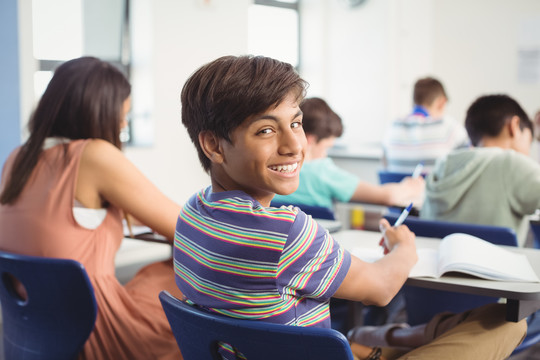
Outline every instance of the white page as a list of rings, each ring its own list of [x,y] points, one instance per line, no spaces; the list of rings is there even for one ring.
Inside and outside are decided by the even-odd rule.
[[[411,270],[408,277],[431,277],[438,278],[438,250],[434,249],[422,248],[421,249],[417,249],[418,261],[415,265]]]
[[[512,252],[501,247],[478,238],[467,234],[456,233],[448,236],[442,240],[439,249],[439,266],[438,271],[440,275],[448,271],[458,271],[485,278],[495,280],[534,282],[540,281],[532,268],[525,255]]]

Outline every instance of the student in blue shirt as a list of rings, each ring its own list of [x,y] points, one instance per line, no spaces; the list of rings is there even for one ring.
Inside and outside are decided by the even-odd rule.
[[[332,208],[334,201],[347,202],[353,201],[391,206],[406,206],[412,201],[416,201],[422,197],[425,183],[422,177],[415,179],[408,177],[399,183],[389,183],[381,185],[369,183],[346,171],[336,166],[332,159],[327,156],[327,152],[334,144],[335,140],[343,134],[343,126],[340,116],[333,111],[324,99],[314,97],[305,99],[300,107],[303,113],[303,125],[307,140],[306,157],[300,173],[300,182],[297,190],[289,195],[277,195],[273,198],[275,203],[284,204],[300,204]]]

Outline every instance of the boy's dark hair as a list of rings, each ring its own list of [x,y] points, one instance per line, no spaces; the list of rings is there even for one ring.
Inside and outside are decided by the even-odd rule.
[[[323,99],[314,97],[314,98],[305,99],[300,106],[303,113],[303,126],[305,134],[310,134],[316,136],[319,141],[332,136],[339,137],[342,135],[343,131],[342,121],[339,115],[337,115]]]
[[[434,102],[437,97],[442,96],[448,98],[445,91],[444,87],[440,81],[431,77],[427,77],[417,80],[414,86],[413,100],[416,105],[425,106],[430,106]]]
[[[181,93],[182,115],[182,122],[186,128],[192,141],[197,149],[200,161],[205,171],[210,171],[211,161],[207,158],[200,145],[198,137],[202,131],[209,131],[230,142],[230,133],[247,119],[263,112],[272,106],[277,107],[292,90],[296,95],[300,103],[304,99],[307,83],[301,78],[292,65],[268,57],[245,55],[247,56],[224,56],[202,66],[186,81]]]
[[[490,95],[482,96],[474,101],[467,111],[465,122],[465,126],[471,141],[474,146],[478,146],[484,136],[495,137],[499,135],[506,124],[510,121],[513,116],[518,116],[520,120],[520,129],[528,128],[534,135],[533,124],[525,112],[515,99],[503,94],[496,95]]]

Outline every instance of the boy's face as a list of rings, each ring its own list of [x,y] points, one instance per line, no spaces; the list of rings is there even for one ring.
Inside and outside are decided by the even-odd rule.
[[[269,206],[270,202],[275,194],[289,194],[295,191],[298,186],[300,169],[304,159],[306,146],[306,139],[302,126],[302,114],[295,96],[291,92],[276,108],[272,107],[261,114],[246,120],[231,133],[231,143],[220,138],[220,146],[222,150],[223,160],[212,172],[213,179],[213,185],[220,186],[222,191],[233,190],[242,190],[257,200],[264,206]]]

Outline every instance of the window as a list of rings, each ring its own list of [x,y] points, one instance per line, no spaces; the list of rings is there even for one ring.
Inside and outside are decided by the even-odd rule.
[[[146,60],[139,61],[143,66],[136,69],[132,68],[133,58],[130,21],[133,11],[138,12],[148,0],[32,0],[33,24],[33,53],[38,62],[38,70],[34,75],[34,88],[36,99],[41,96],[52,76],[54,69],[64,61],[82,56],[95,56],[116,66],[129,78],[132,85],[133,108],[128,117],[128,127],[121,133],[121,140],[126,144],[147,145],[153,143],[153,128],[150,114],[152,105],[149,100],[143,101],[138,100],[151,98],[151,89],[144,80],[145,93],[140,95],[140,79],[147,79],[149,70],[145,71]],[[145,49],[136,53],[144,53]]]
[[[279,1],[273,0],[255,0],[249,9],[248,26],[248,50],[250,54],[268,56],[289,63],[298,68],[300,63],[299,22],[298,0]]]

